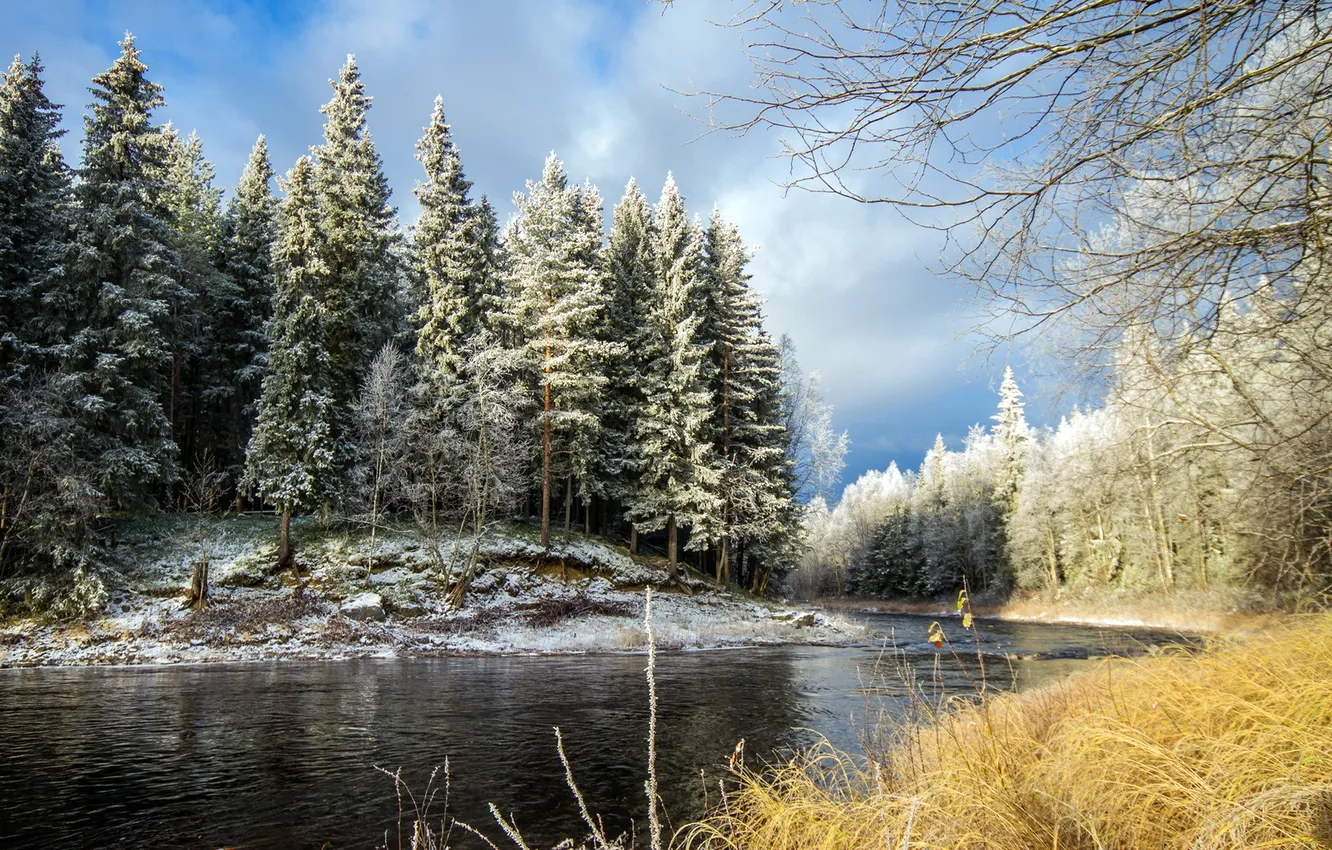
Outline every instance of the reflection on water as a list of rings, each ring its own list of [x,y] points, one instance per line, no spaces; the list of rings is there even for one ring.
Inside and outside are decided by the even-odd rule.
[[[583,793],[614,834],[644,820],[643,787],[647,717],[642,656],[417,659],[149,668],[0,670],[0,847],[287,848],[371,848],[395,825],[397,806],[392,781],[374,768],[398,769],[417,790],[447,757],[453,775],[449,812],[492,833],[486,802],[512,815],[536,846],[583,833],[554,748],[552,727],[559,725]],[[795,647],[661,655],[658,662],[660,787],[669,812],[679,823],[697,815],[738,739],[751,757],[808,745],[821,733],[838,746],[853,748],[868,705],[893,705],[904,689],[871,671],[883,655],[883,641],[847,648]],[[1060,626],[983,623],[981,646],[989,658],[988,680],[999,687],[1026,686],[1086,662],[1064,660],[1005,661],[1000,653],[1101,653],[1140,640],[1159,642],[1166,636]],[[939,654],[924,642],[928,618],[873,615],[868,619],[920,679],[931,680]],[[947,655],[940,663],[943,685],[964,693],[968,681]]]

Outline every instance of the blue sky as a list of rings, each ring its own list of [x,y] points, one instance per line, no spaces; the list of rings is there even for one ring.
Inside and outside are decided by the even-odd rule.
[[[511,194],[540,173],[542,161],[552,148],[564,159],[572,178],[592,180],[613,205],[632,175],[653,199],[672,170],[694,212],[705,216],[715,203],[758,252],[751,267],[773,334],[791,333],[805,369],[821,373],[839,428],[850,431],[852,443],[845,480],[894,460],[904,467],[916,467],[938,431],[955,447],[972,424],[989,422],[1002,363],[966,362],[972,344],[957,336],[967,325],[964,291],[928,270],[938,250],[937,234],[908,224],[884,208],[780,188],[788,170],[775,135],[703,136],[699,103],[674,92],[696,88],[743,92],[752,79],[738,32],[708,23],[728,18],[741,4],[719,0],[676,0],[669,9],[646,0],[380,0],[376,2],[127,0],[11,0],[5,4],[0,53],[6,58],[41,51],[51,98],[65,105],[66,153],[77,162],[89,78],[111,64],[124,31],[134,32],[151,78],[165,87],[167,103],[157,117],[200,135],[224,188],[233,185],[257,134],[266,134],[279,173],[319,141],[329,81],[349,53],[355,53],[374,104],[369,121],[405,225],[417,216],[411,192],[420,172],[412,151],[437,94],[441,95],[469,176],[505,216],[512,211]]]

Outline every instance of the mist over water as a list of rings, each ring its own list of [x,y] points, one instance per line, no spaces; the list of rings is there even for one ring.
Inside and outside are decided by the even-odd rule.
[[[512,815],[535,848],[585,834],[558,761],[552,727],[560,726],[575,775],[592,810],[603,815],[612,836],[647,822],[643,791],[648,717],[643,655],[612,656],[404,659],[130,668],[0,670],[0,846],[12,850],[75,846],[106,848],[355,848],[396,847],[397,800],[392,780],[374,768],[400,769],[413,791],[423,792],[431,771],[449,761],[451,780],[448,812],[502,841],[486,809],[487,801]],[[868,710],[895,709],[905,691],[890,667],[902,660],[925,682],[934,678],[936,652],[924,641],[930,618],[864,615],[883,639],[853,647],[783,647],[658,655],[660,789],[670,818],[677,826],[700,814],[739,739],[750,761],[809,745],[823,734],[838,747],[855,749]],[[1025,687],[1087,663],[1076,659],[1007,661],[1003,654],[1095,655],[1173,639],[1166,634],[1080,627],[981,622],[990,685]],[[962,694],[971,686],[950,656],[943,657],[941,684]],[[954,621],[950,631],[962,652],[976,649]],[[453,846],[480,846],[454,831]],[[883,665],[885,641],[898,647]],[[442,792],[433,813],[443,815]]]

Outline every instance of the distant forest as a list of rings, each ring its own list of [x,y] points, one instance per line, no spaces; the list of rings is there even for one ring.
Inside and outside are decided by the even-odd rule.
[[[1118,353],[1109,391],[1100,406],[1073,410],[1053,428],[1034,428],[1026,420],[1023,398],[1011,370],[1006,370],[992,427],[974,426],[959,452],[937,438],[918,471],[871,471],[849,485],[831,510],[819,497],[806,509],[807,549],[791,583],[800,595],[853,594],[899,598],[938,598],[966,585],[995,599],[1017,592],[1105,600],[1109,596],[1192,595],[1201,607],[1284,608],[1326,607],[1332,599],[1332,360],[1332,339],[1318,290],[1284,295],[1270,286],[1231,304],[1181,352],[1169,352],[1143,335],[1130,335]]]
[[[605,233],[603,199],[594,185],[572,183],[555,155],[516,198],[517,212],[503,228],[487,198],[474,198],[438,99],[418,145],[420,218],[401,229],[367,124],[370,102],[352,57],[332,83],[323,140],[277,181],[262,136],[225,205],[200,139],[153,120],[165,97],[128,36],[114,65],[93,79],[79,167],[68,166],[58,146],[60,111],[44,94],[40,61],[13,61],[0,88],[0,490],[0,578],[6,607],[90,610],[100,605],[99,556],[115,520],[163,510],[210,512],[269,508],[281,517],[280,563],[292,565],[290,519],[307,513],[331,522],[411,521],[430,536],[483,532],[496,519],[540,517],[543,542],[556,525],[638,543],[647,534],[674,566],[685,556],[717,579],[762,592],[799,560],[803,498],[836,480],[845,449],[814,379],[801,375],[790,341],[770,338],[746,268],[750,255],[736,227],[714,211],[706,221],[691,216],[670,176],[654,206],[631,179]]]

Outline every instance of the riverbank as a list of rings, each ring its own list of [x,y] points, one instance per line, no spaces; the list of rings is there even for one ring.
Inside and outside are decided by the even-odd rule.
[[[1190,634],[1256,634],[1280,625],[1289,618],[1289,614],[1249,610],[1237,600],[1213,594],[1181,592],[1151,597],[1109,596],[1084,599],[1071,598],[1051,599],[1038,596],[1012,598],[1001,601],[972,600],[973,613],[979,617],[1019,622],[1040,622],[1128,628],[1144,628],[1177,631]],[[893,600],[859,597],[829,597],[815,600],[809,606],[832,613],[877,613],[943,617],[959,617],[952,600]]]
[[[768,772],[745,772],[712,816],[686,830],[685,847],[748,850],[892,848],[958,847],[1015,850],[1037,847],[1162,848],[1213,850],[1259,847],[1316,848],[1332,843],[1332,615],[1292,616],[1279,631],[1216,646],[1201,655],[1172,654],[1141,660],[1118,660],[1033,692],[1007,695],[951,712],[926,716],[924,725],[900,728],[896,744],[861,761],[824,747]]]
[[[845,643],[865,638],[864,629],[830,613],[799,610],[716,589],[700,578],[672,579],[663,560],[629,555],[625,549],[580,534],[556,540],[549,551],[540,548],[531,529],[509,525],[477,539],[467,537],[433,545],[411,531],[378,530],[373,545],[363,530],[329,531],[307,521],[294,529],[301,586],[290,571],[275,572],[276,520],[265,517],[202,520],[165,517],[119,529],[111,567],[101,576],[106,596],[96,615],[76,620],[48,621],[38,617],[15,618],[0,625],[0,667],[149,664],[493,654],[634,652],[646,647],[641,611],[646,588],[655,587],[654,626],[659,649],[711,649],[751,645]],[[208,558],[210,581],[209,605],[201,610],[186,610],[192,575],[200,558]]]

